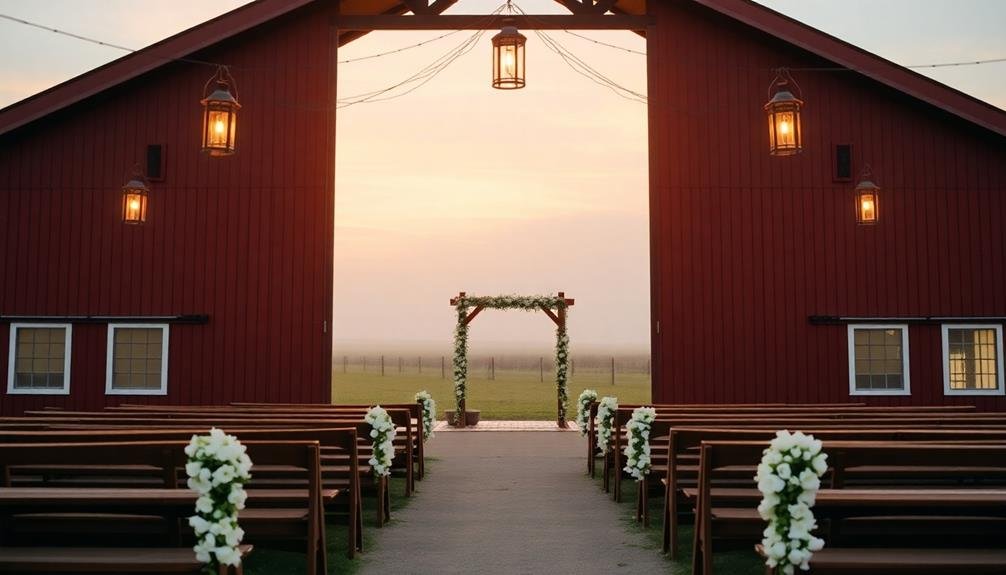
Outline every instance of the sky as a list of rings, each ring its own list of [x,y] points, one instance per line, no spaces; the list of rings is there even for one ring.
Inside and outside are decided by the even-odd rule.
[[[338,115],[334,333],[337,351],[443,350],[449,348],[454,316],[447,300],[460,291],[477,294],[564,292],[577,300],[569,318],[573,351],[646,351],[649,343],[649,266],[645,105],[625,99],[571,70],[529,30],[526,90],[502,92],[490,88],[490,32],[481,37],[473,50],[424,86],[398,99],[344,108]],[[999,0],[762,0],[763,4],[898,63],[908,65],[1006,57],[1006,2]],[[0,0],[0,12],[137,49],[243,4],[242,0]],[[122,52],[0,20],[0,107],[9,104],[120,56]],[[441,56],[473,33],[461,32],[399,54],[339,65],[340,98],[390,86]],[[501,350],[547,351],[553,342],[553,327],[543,314],[486,312],[471,329],[472,353]],[[644,56],[597,45],[561,31],[549,35],[621,85],[645,93],[646,77]],[[1006,110],[1006,63],[919,71]],[[371,34],[340,49],[340,61],[382,52],[439,36],[442,32],[384,32]],[[645,40],[628,31],[584,32],[584,36],[645,52]],[[461,0],[450,13],[486,13],[497,7],[499,0]],[[529,13],[563,13],[553,0],[521,0],[517,3]]]

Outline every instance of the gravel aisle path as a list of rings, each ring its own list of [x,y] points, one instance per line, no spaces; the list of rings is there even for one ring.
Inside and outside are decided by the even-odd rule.
[[[427,455],[436,459],[426,480],[418,483],[416,498],[407,508],[397,513],[393,524],[378,532],[376,545],[366,554],[360,573],[379,575],[404,573],[431,574],[559,574],[659,573],[670,570],[657,551],[645,547],[642,535],[627,532],[621,520],[624,513],[599,490],[596,483],[584,477],[584,439],[577,433],[537,432],[497,432],[475,433],[441,433],[428,444]]]

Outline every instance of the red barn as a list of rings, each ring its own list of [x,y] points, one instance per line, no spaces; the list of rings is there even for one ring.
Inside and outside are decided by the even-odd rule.
[[[586,28],[613,23],[645,33],[648,41],[653,387],[654,400],[665,402],[850,401],[926,404],[968,402],[987,409],[1004,409],[1002,330],[1006,301],[1006,113],[746,0],[561,1]],[[0,413],[11,414],[48,405],[87,409],[123,402],[328,401],[330,391],[337,47],[358,37],[365,17],[402,27],[436,27],[451,0],[259,0],[0,111],[0,270],[0,363],[4,369]],[[204,85],[214,71],[211,62],[226,62],[239,81],[238,154],[220,159],[200,154]],[[789,157],[769,156],[765,114],[766,89],[778,67],[790,67],[801,88],[803,152]],[[123,224],[123,186],[137,163],[150,178],[149,207],[143,227]],[[854,187],[867,162],[879,187],[876,224],[857,224]],[[553,20],[556,26],[576,28],[573,20]]]

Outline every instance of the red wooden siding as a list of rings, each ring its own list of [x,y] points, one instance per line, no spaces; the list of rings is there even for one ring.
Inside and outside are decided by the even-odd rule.
[[[775,159],[767,154],[767,129],[762,108],[775,67],[834,67],[831,63],[692,3],[648,2],[657,22],[649,34],[651,264],[654,372],[653,397],[661,402],[849,401],[846,326],[811,326],[808,315],[867,316],[1006,316],[1006,140],[851,72],[793,71],[805,98],[803,155]],[[1004,397],[944,397],[939,324],[910,327],[911,397],[855,397],[878,404],[974,403],[985,409],[1006,409]],[[880,224],[862,227],[855,223],[853,189],[863,163],[870,163],[880,190]],[[852,144],[854,182],[833,183],[833,148],[840,143]]]
[[[7,395],[8,325],[0,325],[1,413],[10,414],[49,405],[88,409],[121,402],[219,403],[238,400],[327,401],[330,395],[335,129],[335,43],[325,3],[316,3],[193,55],[194,59],[230,63],[243,106],[238,127],[238,155],[214,160],[199,154],[202,88],[214,68],[176,61],[0,138],[0,286],[0,315],[149,315],[209,314],[207,325],[173,325],[170,334],[168,396],[105,396],[106,325],[74,325],[70,396]],[[147,225],[135,228],[120,223],[121,187],[134,164],[143,162],[147,144],[165,145],[165,179],[152,184]]]

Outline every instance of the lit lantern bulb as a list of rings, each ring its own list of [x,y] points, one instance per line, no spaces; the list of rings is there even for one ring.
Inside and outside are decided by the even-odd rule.
[[[140,202],[136,199],[132,199],[130,202],[130,208],[135,211],[138,211],[140,208]]]
[[[790,131],[789,121],[782,121],[779,126],[779,128],[780,134],[784,135],[788,135]]]
[[[221,120],[217,120],[214,127],[215,131],[218,135],[224,135],[226,128],[225,123]]]
[[[512,50],[508,49],[503,53],[503,66],[505,75],[509,77],[513,77],[515,73],[515,56]]]

